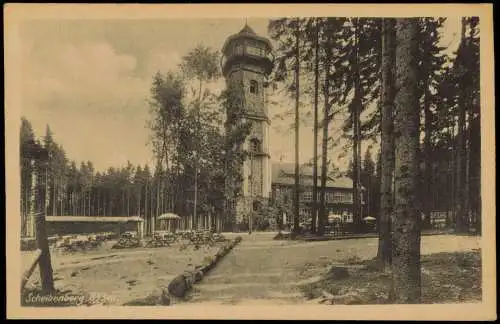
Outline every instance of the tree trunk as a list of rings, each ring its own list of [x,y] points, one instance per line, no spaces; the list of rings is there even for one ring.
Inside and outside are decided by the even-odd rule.
[[[152,233],[154,233],[156,229],[156,225],[155,220],[156,220],[155,203],[156,198],[155,191],[154,181],[153,179],[151,186],[151,192],[150,199],[151,197],[150,203],[151,213],[151,229]]]
[[[138,206],[137,210],[138,216],[142,217],[145,215],[141,215],[141,208],[142,192],[142,185],[139,189],[138,202],[137,204]]]
[[[467,96],[467,116],[468,122],[465,131],[464,129],[465,145],[465,171],[464,182],[465,180],[464,187],[464,211],[465,223],[467,226],[467,231],[470,225],[470,147],[471,149],[470,142],[470,129],[472,120],[471,116],[470,105],[470,92],[469,94],[470,89],[467,89],[466,98]]]
[[[157,192],[156,199],[156,212],[155,219],[159,216],[160,210],[160,188],[161,182],[158,176]]]
[[[296,233],[299,229],[299,211],[300,185],[299,162],[299,102],[300,90],[299,86],[300,70],[300,46],[299,42],[300,32],[300,22],[297,18],[296,34],[295,73],[295,141],[295,186],[294,209],[294,230]]]
[[[51,203],[52,211],[52,215],[55,216],[56,216],[57,212],[56,208],[57,206],[57,188],[56,184],[57,182],[54,175],[52,182],[52,193],[51,198],[52,202]]]
[[[458,137],[457,160],[457,176],[456,180],[457,196],[456,207],[457,205],[456,226],[456,232],[467,232],[468,228],[467,229],[466,215],[464,203],[465,199],[465,178],[466,140],[465,133],[466,111],[466,91],[463,77],[460,77],[459,86],[460,97],[458,101],[459,112],[458,119]],[[461,44],[463,44],[465,40],[465,36],[466,18],[462,18],[462,31]],[[460,64],[457,68],[461,68]]]
[[[65,192],[62,178],[61,180],[60,187],[60,215],[64,215],[65,214],[64,209]]]
[[[455,183],[456,171],[456,155],[455,150],[456,152],[455,131],[455,118],[453,115],[452,119],[452,123],[449,130],[450,134],[450,142],[451,142],[449,158],[449,174],[450,178],[449,187],[449,195],[450,193],[449,202],[449,211],[451,214],[451,219],[456,225],[456,212],[455,214],[456,208],[455,204],[456,196],[456,188]]]
[[[315,73],[314,96],[314,145],[313,151],[314,149],[313,157],[314,161],[313,168],[313,189],[312,218],[312,232],[315,233],[317,224],[318,212],[318,187],[318,130],[318,111],[319,89],[319,20],[320,19],[316,18],[316,27],[315,50]]]
[[[99,189],[97,189],[97,216],[102,216],[100,206],[101,194]]]
[[[41,253],[39,259],[39,268],[43,293],[48,294],[53,293],[55,289],[54,288],[53,271],[51,261],[49,245],[45,225],[47,190],[47,169],[39,166],[39,170],[37,171],[37,175],[39,178],[37,192],[36,225],[36,236],[37,246]]]
[[[353,74],[354,72],[354,97],[352,102],[353,130],[353,166],[354,170],[353,189],[353,220],[357,229],[361,223],[361,199],[360,176],[360,151],[361,147],[360,138],[360,122],[361,100],[361,87],[360,83],[359,58],[359,23],[358,18],[354,18],[355,37],[355,43],[354,45],[355,51],[354,55],[355,59],[354,68]]]
[[[330,110],[329,97],[329,89],[330,85],[328,76],[330,71],[331,57],[328,55],[325,60],[324,102],[324,116],[323,120],[322,157],[321,182],[320,201],[320,209],[318,221],[318,235],[322,235],[324,234],[327,217],[326,201],[325,197],[326,193],[327,167],[328,161],[328,130]]]
[[[37,165],[31,160],[31,178],[30,193],[29,197],[30,201],[27,230],[27,237],[35,237],[35,216],[37,212],[37,199],[38,180],[37,171],[35,167]]]
[[[394,52],[395,48],[394,35],[394,19],[383,18],[382,43],[382,99],[381,122],[381,161],[380,208],[380,214],[378,224],[379,243],[378,248],[378,259],[385,267],[391,263],[391,218],[393,206],[392,201],[392,174],[394,170],[394,155],[393,126],[394,73],[395,61]]]
[[[144,205],[145,226],[148,235],[151,234],[150,229],[150,223],[148,209],[148,186],[146,182],[145,186]]]
[[[82,208],[82,212],[83,216],[87,216],[89,214],[85,213],[87,212],[87,193],[86,189],[84,189],[82,197],[82,203],[83,207]]]
[[[480,191],[481,185],[481,168],[480,127],[480,116],[479,114],[471,118],[472,120],[470,124],[469,138],[470,136],[470,155],[469,159],[470,193],[471,197],[470,199],[471,211],[474,217],[474,225],[477,233],[480,233],[481,229],[481,195]],[[472,106],[477,107],[478,104],[475,99]],[[476,108],[472,109],[476,111]]]
[[[418,74],[418,68],[416,59],[418,52],[418,24],[416,18],[397,19],[396,28],[396,73],[395,78],[397,91],[394,102],[395,106],[395,129],[394,133],[395,149],[395,191],[396,195],[392,227],[394,237],[392,251],[393,279],[393,295],[396,303],[419,303],[421,296],[420,249],[420,228],[421,218],[416,209],[417,201],[417,179],[418,165],[417,154],[419,142],[419,104],[417,92]]]
[[[434,191],[432,190],[434,187],[432,181],[432,167],[433,163],[432,158],[432,144],[431,140],[432,128],[432,116],[430,108],[430,88],[429,80],[430,76],[426,74],[424,86],[424,130],[425,134],[424,141],[424,155],[425,159],[424,176],[424,191],[422,196],[425,221],[424,225],[427,229],[431,227],[431,215],[433,204],[432,200]]]
[[[130,216],[130,191],[128,186],[127,188],[127,195],[126,193],[127,199],[127,216]]]
[[[473,221],[475,227],[475,222],[472,211],[471,198],[471,188],[472,184],[471,173],[472,166],[471,162],[472,146],[473,148],[471,135],[472,133],[472,126],[474,122],[473,118],[474,110],[474,84],[472,75],[471,74],[475,71],[466,70],[467,79],[466,89],[465,93],[467,113],[467,125],[464,136],[465,136],[466,147],[465,170],[464,207],[467,222],[466,222],[468,226],[474,225],[469,222]],[[472,36],[467,40],[470,44],[472,41]],[[471,27],[471,36],[473,33]]]

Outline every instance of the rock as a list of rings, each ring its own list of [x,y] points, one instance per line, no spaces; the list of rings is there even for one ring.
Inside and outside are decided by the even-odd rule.
[[[195,282],[196,280],[196,276],[197,272],[191,271],[185,271],[182,275],[184,278],[186,285],[187,288],[185,289],[190,289]]]
[[[224,256],[227,252],[226,248],[224,247],[220,247],[222,248],[219,248],[216,254],[218,256]]]
[[[195,282],[201,281],[203,277],[203,271],[199,270],[201,271],[197,271],[195,275]]]
[[[155,291],[149,295],[144,298],[135,299],[123,304],[123,306],[155,306],[159,305],[163,306],[167,306],[171,305],[171,299],[169,294],[167,290],[162,288]]]
[[[326,275],[327,278],[333,280],[341,280],[346,278],[350,276],[349,275],[347,268],[344,267],[332,266],[328,271]]]
[[[355,305],[358,305],[363,303],[361,295],[357,292],[355,291],[351,291],[343,295],[337,296],[333,299],[333,304]]]
[[[168,286],[168,292],[172,295],[179,298],[184,296],[186,292],[190,287],[188,284],[184,275],[179,275],[172,280]]]
[[[155,306],[156,304],[156,299],[150,298],[152,297],[147,296],[146,298],[140,298],[132,300],[123,304],[123,306]]]
[[[204,259],[203,264],[207,264],[206,265],[210,264],[214,262],[214,258],[210,256],[206,256]]]
[[[206,273],[213,268],[213,267],[215,263],[216,262],[207,262],[206,264],[205,262],[203,269],[204,273]]]
[[[162,288],[162,292],[160,298],[160,305],[167,306],[169,306],[171,304],[171,300],[167,290],[163,289]]]
[[[131,286],[135,286],[137,284],[137,280],[129,280],[125,282]]]
[[[325,303],[334,305],[337,304],[344,305],[348,305],[363,304],[363,300],[361,295],[356,291],[350,290],[345,293],[340,295],[334,295],[329,293],[325,291],[322,292],[322,296],[319,301],[321,303]]]

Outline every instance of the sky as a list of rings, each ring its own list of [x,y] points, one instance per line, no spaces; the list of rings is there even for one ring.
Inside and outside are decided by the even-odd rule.
[[[22,50],[20,54],[23,95],[21,99],[22,115],[30,121],[37,136],[43,136],[47,123],[53,132],[55,140],[65,148],[68,158],[76,161],[91,160],[96,169],[101,171],[111,167],[125,166],[127,160],[134,164],[154,164],[146,124],[149,117],[147,100],[153,74],[157,71],[165,72],[176,68],[182,57],[199,44],[220,50],[228,36],[238,32],[245,25],[245,19],[230,19],[96,20],[32,20],[23,24],[20,33]],[[287,130],[291,120],[273,118],[270,133],[271,159],[275,161],[294,162],[294,133]],[[306,162],[312,157],[312,125],[301,125],[299,158],[301,163]],[[452,50],[458,42],[459,18],[449,19],[443,32],[443,45],[449,45]],[[258,35],[267,36],[268,18],[248,18],[247,23]],[[292,101],[281,99],[279,105],[269,106],[270,118],[292,107]],[[220,90],[224,82],[220,82],[215,86]],[[338,164],[347,164],[345,160]]]

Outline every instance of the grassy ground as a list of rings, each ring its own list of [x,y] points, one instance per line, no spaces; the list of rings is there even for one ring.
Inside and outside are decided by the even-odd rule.
[[[230,252],[201,282],[194,286],[189,302],[221,304],[236,304],[261,303],[267,305],[292,303],[299,305],[305,302],[318,303],[323,290],[334,296],[344,296],[336,303],[353,304],[387,303],[391,275],[378,272],[370,260],[377,255],[378,240],[374,238],[312,242],[289,240],[272,240],[277,233],[252,233],[252,235],[243,235],[243,241]],[[203,248],[194,252],[192,247],[181,251],[179,245],[168,248],[117,250],[105,249],[64,255],[54,252],[52,256],[56,288],[67,290],[74,294],[93,293],[112,304],[122,305],[127,302],[147,296],[155,289],[164,286],[190,264],[195,265],[215,251]],[[422,237],[422,262],[424,303],[437,303],[480,300],[481,294],[480,260],[479,256],[480,238],[471,236],[438,235]],[[324,275],[332,265],[348,266],[348,277],[340,280],[327,279]],[[31,288],[38,281],[39,275],[35,272],[30,283]],[[223,233],[229,239],[239,234]],[[23,257],[28,259],[29,254],[23,251]]]
[[[449,303],[480,302],[482,294],[481,287],[481,255],[479,250],[462,252],[444,252],[427,255],[423,255],[421,260],[422,274],[422,303]],[[361,260],[355,256],[340,262],[338,266],[347,268],[348,275],[343,277],[336,273],[325,273],[319,281],[304,285],[300,288],[306,297],[314,302],[323,302],[335,304],[385,304],[390,303],[389,293],[392,281],[390,272],[379,271],[374,260]]]
[[[53,275],[55,282],[55,287],[61,295],[69,296],[73,294],[77,296],[85,296],[86,301],[90,300],[94,303],[117,305],[121,305],[131,300],[146,296],[159,288],[167,286],[171,279],[186,270],[194,267],[203,262],[204,258],[211,256],[217,251],[219,244],[212,247],[206,246],[196,249],[191,245],[175,244],[169,247],[157,248],[137,248],[118,250],[111,249],[112,242],[95,251],[68,253],[52,252]],[[38,289],[40,285],[38,268],[30,278],[22,299],[24,305],[41,305],[32,300],[26,303],[29,294],[39,295]],[[67,301],[58,303],[61,307],[72,303]],[[51,306],[55,306],[53,302],[48,302]]]

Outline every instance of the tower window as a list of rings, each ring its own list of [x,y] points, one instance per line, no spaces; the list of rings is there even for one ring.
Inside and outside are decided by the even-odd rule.
[[[254,211],[258,211],[260,209],[261,205],[260,201],[256,200],[254,200],[252,204],[253,209]]]
[[[261,144],[259,140],[255,138],[254,137],[251,141],[251,151],[254,152],[261,152]]]
[[[254,94],[258,94],[258,85],[257,81],[253,80],[251,80],[250,83],[250,93]]]

